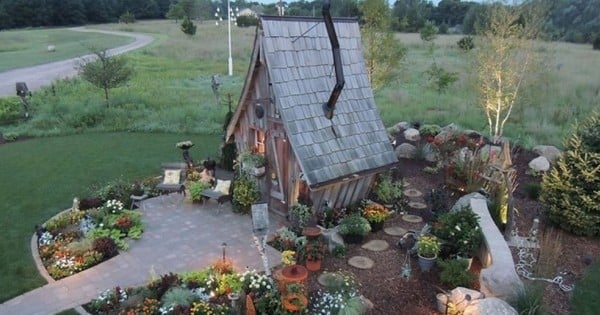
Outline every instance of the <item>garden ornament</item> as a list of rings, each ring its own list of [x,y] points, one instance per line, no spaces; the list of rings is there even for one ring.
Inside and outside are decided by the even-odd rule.
[[[402,272],[401,273],[403,279],[408,281],[410,277],[411,273],[410,255],[409,251],[407,251],[405,257],[404,262],[401,269]]]

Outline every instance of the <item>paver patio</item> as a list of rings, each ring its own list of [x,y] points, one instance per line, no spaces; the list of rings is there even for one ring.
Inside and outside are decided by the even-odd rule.
[[[261,271],[264,269],[260,256],[254,244],[251,216],[232,213],[230,204],[224,205],[222,211],[217,213],[217,203],[208,201],[205,205],[193,204],[176,194],[145,200],[142,214],[145,230],[142,239],[132,242],[130,249],[107,261],[87,270],[28,292],[0,305],[0,314],[54,314],[63,310],[76,307],[93,299],[101,292],[116,286],[127,287],[145,284],[148,280],[170,272],[175,273],[207,267],[222,256],[222,243],[226,243],[226,255],[234,261],[236,268],[242,271],[247,267]],[[280,254],[274,249],[267,246],[267,254],[271,265],[280,264]],[[270,232],[274,231],[280,224],[277,217],[270,215]]]

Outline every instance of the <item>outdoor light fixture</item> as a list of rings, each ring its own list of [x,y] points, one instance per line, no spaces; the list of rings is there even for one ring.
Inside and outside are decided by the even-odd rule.
[[[222,259],[225,264],[226,258],[226,250],[227,244],[228,243],[224,242],[221,244],[222,250]]]

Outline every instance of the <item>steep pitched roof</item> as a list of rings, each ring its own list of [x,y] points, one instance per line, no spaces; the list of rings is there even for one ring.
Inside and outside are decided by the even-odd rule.
[[[308,184],[313,187],[349,176],[374,171],[398,161],[391,145],[377,109],[365,68],[361,47],[360,30],[356,19],[333,19],[340,46],[345,82],[345,86],[337,102],[333,119],[328,121],[325,117],[321,106],[327,101],[335,84],[335,76],[331,46],[323,20],[315,18],[281,17],[262,16],[261,20],[262,30],[262,41],[260,45],[260,54],[264,55],[275,101],[292,147]]]

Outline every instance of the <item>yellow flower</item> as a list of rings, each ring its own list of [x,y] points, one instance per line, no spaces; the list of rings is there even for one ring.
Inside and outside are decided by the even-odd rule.
[[[286,250],[282,252],[282,263],[286,266],[288,266],[296,264],[295,257],[295,251],[290,250]]]

